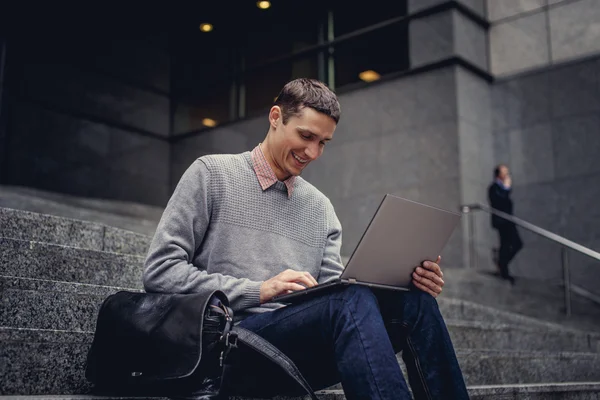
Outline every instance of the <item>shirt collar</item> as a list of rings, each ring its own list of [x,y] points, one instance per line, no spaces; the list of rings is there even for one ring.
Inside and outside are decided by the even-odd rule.
[[[275,184],[278,180],[273,170],[266,159],[259,144],[251,151],[251,156],[253,167],[263,191],[266,190]],[[296,176],[292,176],[283,181],[287,189],[288,194],[288,198],[291,198],[294,189],[294,185],[296,180]]]

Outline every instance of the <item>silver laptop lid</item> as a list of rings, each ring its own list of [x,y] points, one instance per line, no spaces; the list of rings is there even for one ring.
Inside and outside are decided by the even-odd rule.
[[[358,281],[393,286],[408,287],[412,279],[411,275],[415,267],[425,260],[436,260],[460,220],[460,214],[440,209],[388,194],[384,198],[357,246],[341,276],[342,279],[354,279]]]

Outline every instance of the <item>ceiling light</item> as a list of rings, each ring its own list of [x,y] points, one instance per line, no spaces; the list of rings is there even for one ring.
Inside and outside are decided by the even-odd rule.
[[[209,32],[213,30],[213,25],[209,23],[202,23],[199,28],[202,32]]]
[[[270,8],[271,4],[270,1],[264,0],[257,2],[257,7],[261,9],[266,9]]]
[[[202,124],[207,127],[214,127],[217,125],[217,121],[214,120],[210,118],[205,118],[202,120]]]
[[[360,73],[359,74],[359,78],[364,81],[367,82],[372,82],[380,79],[381,75],[376,72],[372,70],[367,70]]]

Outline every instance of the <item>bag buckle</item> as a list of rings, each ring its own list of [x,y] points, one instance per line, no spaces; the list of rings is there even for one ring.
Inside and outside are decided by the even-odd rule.
[[[225,337],[225,345],[227,348],[234,347],[232,348],[237,348],[237,346],[238,336],[236,332],[228,332]]]
[[[225,359],[226,359],[230,352],[232,348],[237,348],[238,340],[238,336],[236,332],[232,332],[230,331],[224,335],[225,342],[225,346],[224,350],[220,353],[219,362],[220,367],[222,367]],[[221,341],[223,338],[222,336]]]

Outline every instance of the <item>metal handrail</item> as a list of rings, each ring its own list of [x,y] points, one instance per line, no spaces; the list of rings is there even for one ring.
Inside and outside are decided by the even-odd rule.
[[[563,269],[563,282],[565,293],[565,309],[567,316],[571,316],[571,291],[596,303],[600,304],[600,298],[596,295],[583,288],[571,283],[567,249],[571,249],[596,260],[600,262],[600,253],[565,238],[514,216],[484,205],[477,203],[472,204],[467,204],[460,207],[461,212],[468,215],[473,211],[483,211],[509,221],[523,228],[561,245],[561,257]],[[469,255],[468,263],[471,267],[475,266],[475,262],[476,258],[473,238],[474,236],[474,226],[472,218],[468,218],[467,234],[469,237]]]

